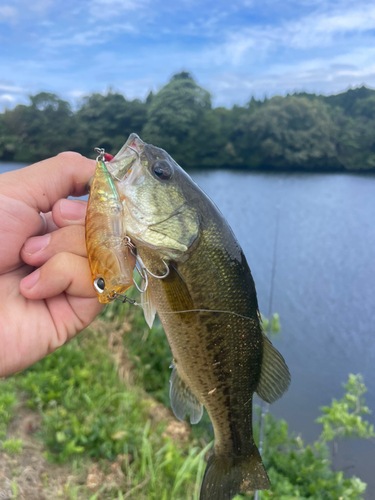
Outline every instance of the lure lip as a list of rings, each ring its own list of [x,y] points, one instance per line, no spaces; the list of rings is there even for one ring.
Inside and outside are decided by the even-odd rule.
[[[129,137],[125,144],[111,161],[105,163],[108,170],[114,179],[122,183],[129,175],[135,162],[140,159],[140,156],[143,151],[145,144],[139,137],[138,135],[133,133]]]
[[[136,133],[132,133],[128,138],[124,145],[123,146],[111,161],[112,162],[116,162],[122,159],[125,155],[127,149],[129,148],[136,151],[139,155],[141,153],[145,145],[145,144]]]

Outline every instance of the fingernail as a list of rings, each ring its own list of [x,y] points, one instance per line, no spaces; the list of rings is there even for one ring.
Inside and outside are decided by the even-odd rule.
[[[49,244],[50,238],[50,234],[47,234],[42,236],[36,237],[32,237],[27,240],[24,245],[24,251],[29,255],[35,254],[36,253],[42,250]]]
[[[22,286],[23,288],[30,289],[36,284],[40,276],[40,270],[38,269],[26,277],[21,280]]]
[[[85,218],[86,212],[86,203],[82,201],[68,200],[61,200],[60,205],[60,209],[62,218],[68,221],[79,221]]]

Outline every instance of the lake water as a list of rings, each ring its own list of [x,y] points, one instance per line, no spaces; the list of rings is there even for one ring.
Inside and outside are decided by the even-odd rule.
[[[294,432],[300,433],[306,441],[312,441],[320,434],[321,426],[313,422],[319,415],[319,407],[330,404],[332,398],[341,399],[343,392],[342,383],[347,381],[349,373],[361,373],[368,388],[366,398],[369,408],[375,409],[375,176],[348,174],[324,174],[254,173],[219,171],[190,172],[195,180],[215,202],[233,229],[246,255],[256,284],[260,308],[263,314],[268,315],[271,300],[271,310],[280,314],[282,329],[281,339],[273,341],[287,361],[292,375],[292,384],[288,392],[270,408],[276,416],[285,418]],[[355,474],[368,484],[367,500],[375,498],[375,442],[347,441],[339,444],[334,466],[345,471],[348,476]],[[13,164],[0,164],[0,172],[18,167]],[[367,419],[375,425],[374,414]],[[271,297],[272,275],[274,277]]]

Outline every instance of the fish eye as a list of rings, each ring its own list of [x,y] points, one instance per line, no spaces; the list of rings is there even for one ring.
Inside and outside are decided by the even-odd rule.
[[[105,288],[105,282],[103,278],[97,278],[94,282],[94,287],[97,292],[101,294],[102,294]]]
[[[157,160],[152,166],[152,171],[159,179],[166,180],[170,179],[171,175],[172,175],[172,171],[171,167],[167,161],[163,160]]]

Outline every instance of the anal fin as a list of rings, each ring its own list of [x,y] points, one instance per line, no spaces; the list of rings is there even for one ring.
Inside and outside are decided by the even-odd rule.
[[[263,333],[263,355],[261,373],[260,379],[256,391],[259,397],[268,403],[272,403],[281,397],[288,388],[290,384],[291,378],[289,370],[282,355],[278,351],[272,344],[268,338]]]
[[[203,406],[189,388],[179,375],[176,364],[172,361],[171,367],[173,368],[170,380],[170,396],[171,406],[174,414],[179,420],[184,421],[188,412],[190,415],[190,423],[195,424],[199,422],[203,414]]]

